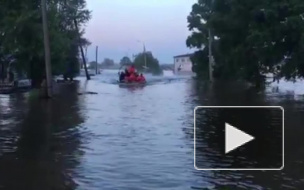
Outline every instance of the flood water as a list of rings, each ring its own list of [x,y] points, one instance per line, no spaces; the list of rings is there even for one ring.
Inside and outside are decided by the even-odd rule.
[[[51,100],[40,100],[31,93],[8,95],[0,95],[0,189],[32,190],[64,189],[97,190],[128,189],[132,190],[169,189],[176,190],[199,189],[219,189],[223,187],[230,187],[234,189],[304,189],[304,150],[303,146],[304,122],[304,98],[289,91],[282,91],[277,88],[267,88],[263,93],[238,84],[217,83],[212,86],[186,77],[150,77],[152,84],[139,88],[123,88],[114,83],[117,77],[117,72],[105,71],[102,75],[94,77],[87,83],[83,78],[79,84],[65,85],[58,87],[58,94]],[[285,168],[281,171],[199,171],[194,170],[193,149],[193,108],[199,105],[255,105],[279,105],[285,107]],[[213,162],[214,155],[207,155],[206,162]],[[99,94],[76,94],[85,91],[97,92]],[[206,135],[213,133],[213,131],[205,131]]]

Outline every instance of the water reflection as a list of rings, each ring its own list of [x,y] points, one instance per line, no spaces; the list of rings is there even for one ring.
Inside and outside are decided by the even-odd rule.
[[[294,96],[283,94],[277,91],[257,91],[241,84],[229,83],[199,83],[187,78],[177,78],[167,83],[168,78],[156,78],[161,82],[156,82],[141,89],[123,88],[108,81],[116,81],[117,72],[108,73],[104,72],[104,75],[92,77],[90,81],[83,80],[78,84],[60,86],[59,93],[52,101],[41,101],[26,95],[0,96],[0,189],[88,189],[92,190],[107,189],[171,189],[178,190],[229,187],[233,189],[286,189],[291,188],[302,189],[303,182],[304,164],[302,160],[304,153],[300,140],[304,133],[303,124],[304,104],[299,100],[294,101]],[[286,122],[286,128],[285,135],[286,139],[285,150],[286,156],[285,169],[279,172],[211,171],[196,171],[193,166],[193,108],[198,105],[281,105],[285,108]],[[201,153],[201,159],[211,166],[219,163],[217,155],[223,150],[219,144],[221,131],[214,126],[219,122],[215,119],[220,113],[212,111],[203,113],[198,121],[206,124],[199,130],[202,146],[208,147],[208,152]],[[99,93],[95,95],[78,95],[77,92],[91,91]],[[267,120],[266,115],[260,117]]]
[[[81,104],[76,92],[77,86],[70,85],[61,88],[58,96],[53,100],[48,101],[35,98],[28,98],[28,94],[18,94],[9,96],[9,109],[2,106],[0,110],[2,116],[1,121],[5,120],[2,115],[3,113],[16,122],[7,123],[0,128],[2,138],[0,140],[0,145],[2,153],[0,159],[0,187],[7,189],[67,189],[65,188],[74,189],[76,186],[67,170],[76,167],[79,163],[81,156],[79,149],[81,145],[81,135],[76,126],[83,122],[80,113],[80,106]],[[11,113],[6,110],[13,110]]]
[[[120,88],[125,89],[131,92],[138,91],[138,90],[142,90],[146,87],[144,86],[119,86]]]

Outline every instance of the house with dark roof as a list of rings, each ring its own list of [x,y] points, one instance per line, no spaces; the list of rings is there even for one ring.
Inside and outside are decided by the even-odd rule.
[[[194,54],[181,54],[183,55],[178,55],[173,57],[174,59],[174,73],[177,74],[193,74],[192,69],[192,63],[190,57]]]

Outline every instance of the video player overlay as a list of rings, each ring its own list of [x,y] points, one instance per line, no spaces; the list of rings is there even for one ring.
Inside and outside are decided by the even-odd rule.
[[[281,170],[284,166],[284,112],[283,108],[278,106],[268,107],[220,107],[200,106],[195,108],[194,113],[194,126],[195,133],[194,142],[195,149],[194,158],[194,165],[196,169],[201,170]]]

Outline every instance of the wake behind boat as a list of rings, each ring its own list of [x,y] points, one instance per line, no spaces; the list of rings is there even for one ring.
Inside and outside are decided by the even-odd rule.
[[[134,82],[130,83],[126,82],[122,82],[118,81],[118,85],[122,87],[140,87],[148,85],[147,84],[146,82]]]

